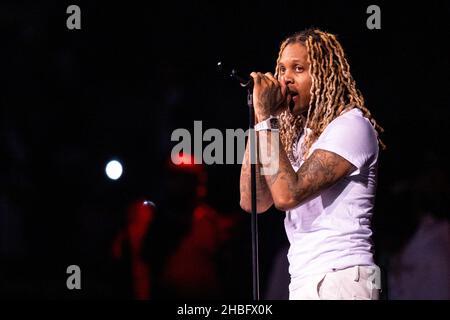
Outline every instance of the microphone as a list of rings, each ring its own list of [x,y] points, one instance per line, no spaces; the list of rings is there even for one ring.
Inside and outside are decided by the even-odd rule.
[[[225,66],[224,65],[220,60],[217,64],[218,69],[223,73],[227,74],[230,77],[236,80],[240,83],[241,87],[247,88],[252,91],[254,85],[253,78],[240,74],[236,69],[231,69],[231,70]],[[288,101],[288,107],[291,113],[295,106],[295,102],[292,98],[292,94],[289,90],[289,87],[287,90],[287,94],[291,96],[291,97]]]
[[[222,62],[218,62],[217,65],[218,69],[222,72],[226,74],[230,77],[235,79],[236,80],[240,83],[241,87],[248,88],[250,89],[253,88],[253,78],[240,74],[237,70],[233,68],[231,70],[225,66]]]

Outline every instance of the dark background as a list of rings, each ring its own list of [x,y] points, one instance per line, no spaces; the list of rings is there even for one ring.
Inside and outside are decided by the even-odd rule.
[[[449,57],[448,50],[450,6],[449,1],[430,1],[416,3],[292,1],[220,3],[197,1],[152,3],[70,2],[16,2],[0,3],[0,153],[0,292],[2,296],[22,298],[115,297],[110,291],[114,277],[108,255],[111,240],[124,221],[125,209],[131,201],[144,197],[157,202],[160,197],[165,162],[174,143],[169,140],[172,130],[184,127],[193,133],[194,120],[203,120],[203,128],[234,129],[247,127],[246,94],[238,85],[216,72],[217,61],[226,61],[246,73],[254,70],[273,72],[280,42],[291,33],[312,26],[337,34],[347,53],[354,77],[376,119],[386,129],[382,137],[388,149],[380,154],[379,186],[374,226],[378,262],[383,266],[387,258],[407,241],[417,226],[416,211],[425,210],[421,205],[432,204],[438,213],[447,217],[448,175],[447,131],[449,112]],[[239,211],[239,165],[208,165],[208,203],[225,214]],[[286,241],[283,226],[283,214],[274,209],[260,217],[261,288],[265,289],[274,256]],[[245,231],[242,244],[237,246],[236,291],[230,297],[251,297],[249,216],[245,216],[242,227]],[[73,263],[82,267],[84,290],[70,293],[65,286],[65,268]],[[104,175],[104,165],[112,158],[120,159],[124,165],[124,175],[117,181],[111,181]],[[381,30],[368,30],[366,9],[371,3],[381,6]],[[68,30],[66,9],[72,3],[81,7],[81,30]],[[426,179],[428,187],[414,189],[417,179]]]

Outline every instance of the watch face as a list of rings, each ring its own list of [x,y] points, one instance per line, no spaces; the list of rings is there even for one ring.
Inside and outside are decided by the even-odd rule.
[[[270,127],[273,129],[279,129],[279,123],[277,118],[271,118],[270,121]]]

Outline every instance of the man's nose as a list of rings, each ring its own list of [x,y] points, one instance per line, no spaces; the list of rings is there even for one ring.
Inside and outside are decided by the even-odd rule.
[[[282,81],[286,84],[288,84],[293,83],[293,79],[289,73],[288,75],[287,71],[282,77]]]

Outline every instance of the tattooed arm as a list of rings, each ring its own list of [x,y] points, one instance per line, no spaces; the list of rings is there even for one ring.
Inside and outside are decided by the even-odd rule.
[[[303,164],[296,174],[289,161],[284,148],[280,147],[278,151],[279,157],[278,171],[274,174],[264,176],[271,193],[275,206],[280,210],[288,210],[293,208],[316,195],[356,169],[350,162],[338,155],[329,151],[317,149],[311,155]],[[266,132],[267,136],[269,147],[274,148],[270,145],[271,137],[271,132]]]
[[[240,205],[242,209],[248,212],[251,212],[251,170],[249,148],[249,142],[247,145],[241,169],[240,184]],[[257,213],[261,213],[266,211],[272,206],[273,202],[272,198],[271,193],[265,180],[264,176],[260,175],[261,166],[258,162],[256,165],[256,185],[257,207]]]

